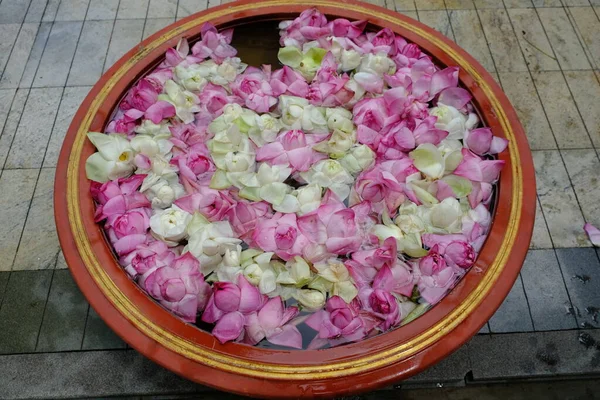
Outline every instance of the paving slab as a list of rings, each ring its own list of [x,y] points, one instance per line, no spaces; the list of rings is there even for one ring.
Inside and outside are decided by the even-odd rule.
[[[95,311],[92,307],[89,307],[82,346],[82,350],[94,350],[117,349],[123,349],[127,347],[126,343],[119,338],[105,323]]]
[[[39,331],[52,278],[53,271],[20,271],[11,272],[0,311],[0,354],[34,352],[36,345]]]
[[[568,312],[571,304],[554,250],[530,250],[522,267],[521,275],[533,322],[533,326],[536,331],[543,331],[578,328],[574,315]]]
[[[80,350],[84,333],[89,305],[82,294],[71,276],[70,270],[55,270],[51,286],[37,345],[35,350],[39,352],[48,352]]]

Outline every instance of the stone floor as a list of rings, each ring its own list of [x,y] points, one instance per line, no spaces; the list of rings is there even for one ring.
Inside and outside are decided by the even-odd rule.
[[[54,172],[62,140],[73,114],[95,81],[126,51],[152,33],[189,14],[221,3],[217,0],[0,0],[0,366],[0,398],[90,397],[95,396],[197,394],[208,390],[176,377],[138,355],[108,329],[81,295],[66,268],[54,227],[52,201]],[[529,138],[537,174],[537,216],[531,248],[520,276],[502,307],[472,341],[440,365],[405,383],[414,386],[440,383],[460,385],[515,379],[585,376],[600,373],[600,345],[592,345],[600,336],[600,257],[581,229],[585,221],[600,226],[600,185],[598,181],[600,136],[600,0],[375,0],[370,1],[413,17],[447,35],[479,60],[501,84],[518,112]]]

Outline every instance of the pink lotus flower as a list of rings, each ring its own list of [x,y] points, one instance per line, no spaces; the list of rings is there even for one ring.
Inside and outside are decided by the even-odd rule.
[[[377,164],[369,170],[365,171],[359,175],[353,188],[350,197],[350,204],[355,204],[363,200],[369,201],[372,205],[373,212],[382,213],[384,209],[391,215],[395,215],[398,208],[405,199],[404,190],[404,184],[407,176],[417,172],[410,158],[403,158],[403,159],[386,161]]]
[[[337,70],[338,65],[332,53],[328,52],[324,58],[319,69],[316,74],[311,83],[309,91],[306,97],[314,105],[329,107],[341,106],[346,104],[354,96],[344,87],[349,80],[349,78],[346,74],[338,75]]]
[[[283,65],[283,68],[274,71],[271,75],[270,85],[274,96],[289,95],[305,98],[308,94],[309,86],[304,77],[298,72],[288,66]]]
[[[130,276],[134,278],[145,273],[154,268],[170,265],[176,257],[175,253],[169,249],[165,243],[159,240],[155,240],[148,243],[141,244],[136,247],[136,249],[120,259],[120,264],[125,266],[125,270]]]
[[[186,38],[181,38],[176,48],[170,48],[166,51],[165,56],[165,62],[161,65],[166,68],[175,67],[185,61],[186,64],[189,64],[201,62],[203,58],[189,55],[190,51],[189,44]]]
[[[393,265],[397,259],[397,242],[395,238],[389,236],[380,247],[369,250],[359,250],[351,254],[352,259],[364,267],[373,268],[378,271],[385,265]]]
[[[177,166],[179,170],[180,181],[189,195],[198,191],[203,187],[208,185],[213,174],[216,169],[205,143],[199,143],[188,149],[184,152],[181,152],[176,156],[171,159],[170,163]]]
[[[234,104],[232,103],[243,105],[245,101],[236,95],[229,95],[226,89],[222,86],[211,83],[207,83],[202,90],[198,97],[199,97],[200,104],[204,111],[195,116],[198,121],[199,115],[206,114],[210,117],[207,122],[206,126],[216,117],[222,114],[223,108],[228,104]]]
[[[205,148],[205,142],[209,140],[212,136],[206,131],[206,127],[200,127],[193,123],[189,124],[177,123],[179,124],[174,124],[169,127],[172,136],[169,140],[173,143],[174,147],[173,152],[176,154],[189,148],[198,144],[201,148]]]
[[[384,266],[377,274],[374,279],[372,287],[363,287],[359,292],[358,296],[361,301],[364,310],[370,313],[375,317],[382,321],[377,327],[383,331],[387,330],[400,322],[401,318],[400,308],[396,299],[389,289],[392,287],[394,280],[391,270],[388,266]],[[412,284],[410,289],[412,292]]]
[[[375,98],[366,98],[358,102],[353,109],[353,121],[358,128],[359,142],[360,140],[360,125],[368,128],[376,133],[380,132],[382,128],[399,119],[398,116],[390,116],[388,113],[386,104],[383,97],[377,97]]]
[[[418,282],[418,286],[421,296],[430,304],[436,304],[446,293],[455,280],[455,274],[453,268],[447,265],[445,259],[439,252],[439,248],[437,245],[432,247],[428,255],[420,259],[419,264],[419,268],[421,275]]]
[[[395,35],[389,28],[385,28],[376,33],[372,32],[367,32],[365,36],[357,38],[357,43],[360,43],[361,47],[365,53],[371,53],[375,54],[382,53],[392,56],[398,51],[395,45]],[[363,42],[362,38],[366,39]]]
[[[157,102],[160,91],[146,79],[141,79],[135,86],[131,88],[125,98],[120,104],[120,110],[126,111],[133,109],[144,112],[151,106]]]
[[[324,245],[328,252],[333,254],[344,255],[358,250],[363,240],[358,230],[355,219],[356,215],[354,210],[346,207],[330,190],[324,197],[320,206],[317,210],[299,217],[297,221],[299,229],[309,241],[315,244]]]
[[[256,227],[252,234],[252,239],[256,245],[264,251],[271,251],[281,258],[286,261],[292,257],[298,255],[302,255],[304,248],[308,245],[309,240],[298,227],[296,214],[287,214],[277,213],[270,219],[262,219],[257,222]]]
[[[273,96],[273,91],[269,82],[270,78],[270,66],[263,66],[262,70],[255,67],[248,67],[243,74],[237,76],[235,80],[230,86],[233,93],[245,101],[245,106],[259,113],[267,113],[277,102],[277,98]]]
[[[252,237],[258,223],[261,220],[270,218],[272,212],[268,203],[264,202],[250,202],[240,199],[231,207],[229,209],[226,216],[230,223],[234,231],[240,238],[250,245],[254,244]]]
[[[430,143],[437,145],[448,136],[448,132],[435,128],[436,117],[431,116],[424,119],[408,118],[393,123],[387,126],[378,135],[373,131],[367,130],[363,128],[359,131],[359,142],[366,144],[375,151],[381,159],[390,160],[395,160],[406,157],[404,153],[412,150],[421,144],[426,143]]]
[[[279,296],[269,299],[262,308],[258,312],[254,312],[245,316],[245,331],[244,342],[249,344],[254,345],[264,339],[274,344],[300,349],[302,348],[302,336],[295,325],[287,323],[297,315],[299,311],[297,307],[290,307],[286,309],[281,298]]]
[[[293,168],[292,172],[301,171],[308,171],[313,164],[320,160],[327,158],[327,155],[314,151],[311,147],[323,136],[319,135],[306,135],[300,130],[292,130],[280,134],[275,142],[270,143],[258,148],[256,155],[256,161],[264,161],[271,165],[289,165]]]
[[[238,277],[237,285],[230,282],[215,282],[213,285],[213,291],[211,296],[201,317],[202,321],[209,323],[217,323],[213,329],[212,334],[222,343],[229,341],[243,338],[245,322],[245,315],[259,311],[265,303],[267,297],[262,295],[256,287],[250,284],[241,273]]]
[[[293,45],[299,47],[305,42],[316,39],[319,37],[329,34],[330,30],[326,27],[327,23],[327,18],[316,9],[312,8],[304,11],[297,18],[292,21],[284,21],[279,24],[280,32],[280,44],[283,46]]]
[[[466,131],[464,141],[469,149],[476,154],[482,156],[486,154],[497,154],[503,151],[508,146],[508,141],[503,138],[493,136],[492,132],[490,128],[485,127],[476,129],[470,131]]]
[[[389,114],[397,117],[395,118],[410,118],[408,117],[423,119],[427,118],[429,116],[428,109],[428,104],[409,92],[403,86],[399,86],[385,91],[383,98]]]
[[[229,195],[228,191],[216,190],[206,187],[200,187],[196,193],[178,199],[173,203],[183,210],[191,214],[199,212],[210,221],[213,222],[221,221],[235,204],[235,200]]]
[[[220,32],[211,24],[207,22],[203,26],[201,30],[201,40],[194,44],[192,48],[192,54],[201,59],[210,58],[214,60],[215,62],[220,63],[225,59],[229,57],[233,57],[237,54],[237,50],[230,45],[232,39],[233,31],[232,29],[225,30]]]
[[[357,341],[367,336],[380,321],[373,318],[366,313],[360,313],[360,304],[357,297],[348,305],[340,296],[332,296],[327,302],[324,310],[320,310],[309,316],[306,320],[306,324],[314,330],[318,331],[318,334],[309,346],[309,350],[321,347],[328,342],[333,346],[355,341]]]
[[[463,159],[453,173],[456,175],[464,177],[472,181],[477,182],[494,183],[498,178],[501,170],[505,163],[505,160],[486,160],[481,158],[464,147],[462,150]]]
[[[469,243],[462,241],[451,241],[446,247],[444,253],[444,258],[449,265],[455,265],[461,268],[465,269],[471,267],[474,263],[476,258],[476,254],[473,248]]]
[[[360,36],[364,30],[367,24],[367,20],[357,21],[351,21],[341,18],[328,22],[327,26],[331,33],[335,37],[341,37],[345,38],[352,39],[356,38]]]
[[[99,222],[113,215],[121,215],[130,210],[145,207],[150,207],[150,203],[144,194],[140,193],[138,190],[146,176],[147,175],[133,175],[128,178],[123,178],[116,181],[110,181],[102,184],[97,182],[91,182],[91,193],[94,200],[98,203],[95,215],[95,221]]]
[[[200,272],[198,260],[189,253],[186,253],[176,259],[168,266],[162,266],[154,268],[146,272],[140,279],[139,283],[152,297],[156,299],[164,306],[177,315],[181,316],[184,321],[191,322],[195,322],[197,313],[203,310],[211,294],[211,287],[204,281],[204,277]]]
[[[600,247],[600,230],[591,224],[587,222],[584,226],[584,229],[593,245],[597,247]]]
[[[421,52],[419,46],[413,43],[408,43],[405,39],[398,35],[395,38],[396,53],[393,58],[398,68],[408,67],[412,67],[414,64],[423,59],[428,58],[428,56]]]
[[[115,242],[117,240],[129,235],[140,234],[144,234],[149,230],[150,209],[146,208],[138,208],[127,211],[122,214],[114,214],[109,216],[106,221],[104,227],[111,242]]]

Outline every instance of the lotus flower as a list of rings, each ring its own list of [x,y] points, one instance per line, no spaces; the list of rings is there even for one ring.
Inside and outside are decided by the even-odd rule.
[[[238,51],[230,45],[232,39],[233,31],[231,29],[223,31],[219,33],[213,25],[207,22],[202,26],[201,33],[201,40],[194,44],[192,48],[192,53],[193,55],[202,59],[209,57],[218,63],[229,57],[234,57]]]
[[[300,176],[309,184],[316,184],[322,187],[330,189],[333,192],[342,200],[347,198],[350,192],[350,185],[354,182],[354,178],[344,168],[339,161],[331,159],[327,159],[318,162],[314,165],[306,172],[300,173]]]
[[[357,250],[362,243],[362,239],[357,228],[355,218],[355,212],[352,208],[347,208],[338,199],[333,192],[328,192],[324,198],[321,205],[318,209],[311,213],[306,214],[298,218],[298,227],[303,234],[313,243],[324,245],[329,253],[344,255]]]
[[[419,270],[421,274],[419,278],[418,285],[419,291],[422,297],[430,304],[435,304],[444,296],[449,288],[455,281],[455,274],[453,268],[447,265],[444,258],[439,252],[439,246],[433,246],[428,255],[422,258],[419,262]]]
[[[229,208],[226,215],[236,234],[243,240],[252,245],[252,235],[255,230],[257,225],[260,220],[270,218],[271,214],[270,208],[268,204],[264,202],[257,202],[237,201],[234,206]]]
[[[244,331],[246,315],[259,311],[265,303],[265,297],[261,295],[257,288],[250,284],[243,275],[239,275],[237,284],[229,282],[215,282],[213,286],[213,292],[202,315],[202,321],[209,323],[217,323],[211,332],[221,343],[242,338]]]
[[[235,204],[235,200],[225,191],[218,191],[205,187],[201,187],[199,192],[181,198],[175,201],[176,205],[183,210],[191,214],[199,212],[211,222],[216,222],[222,220],[229,211]]]
[[[274,71],[271,75],[270,85],[273,91],[273,94],[277,96],[284,95],[296,96],[299,97],[304,98],[308,95],[309,88],[308,84],[302,75],[285,64],[281,69]]]
[[[156,268],[170,265],[176,257],[176,255],[163,241],[155,240],[148,243],[138,245],[135,250],[120,259],[120,264],[125,266],[125,270],[130,276],[134,278]]]
[[[257,161],[265,161],[272,165],[290,165],[292,168],[292,173],[298,171],[307,171],[311,165],[320,160],[326,158],[323,154],[313,151],[311,147],[314,143],[313,135],[305,135],[301,130],[293,130],[280,134],[275,142],[267,144],[259,148],[256,155]]]
[[[260,113],[268,112],[270,108],[277,103],[277,98],[273,96],[273,91],[269,83],[270,67],[263,67],[263,70],[253,67],[249,67],[243,74],[237,76],[235,80],[231,85],[231,90],[237,95],[245,101],[246,107]]]
[[[261,309],[257,312],[252,313],[245,316],[245,331],[244,342],[254,345],[264,339],[274,344],[300,349],[302,348],[302,337],[296,326],[288,323],[297,315],[299,311],[297,307],[293,307],[285,308],[281,297],[274,297],[267,301]]]
[[[138,208],[151,206],[148,199],[142,194],[137,191],[145,178],[145,175],[134,175],[130,177],[104,183],[92,182],[91,189],[92,196],[98,204],[96,209],[95,220],[97,222],[101,221],[111,216],[124,214],[126,211]]]
[[[281,39],[279,43],[283,46],[300,46],[307,41],[316,39],[317,37],[327,35],[331,30],[326,28],[327,18],[316,9],[312,8],[304,11],[297,18],[292,21],[282,21],[279,25]]]
[[[252,235],[252,240],[264,251],[272,251],[285,261],[296,255],[302,255],[304,249],[309,242],[308,238],[302,233],[297,224],[297,219],[295,214],[285,214],[277,213],[270,219],[258,221],[255,229]]]
[[[103,183],[111,180],[128,177],[133,171],[134,167],[133,163],[134,153],[129,141],[122,135],[118,134],[106,134],[94,132],[89,132],[87,137],[99,151],[90,156],[86,161],[86,175],[90,180]]]
[[[172,261],[171,265],[156,267],[151,269],[144,273],[140,279],[140,285],[154,298],[160,301],[161,304],[177,315],[181,316],[184,321],[195,323],[197,312],[204,310],[212,291],[210,286],[204,281],[204,277],[199,270],[199,262],[189,252]]]
[[[403,183],[405,183],[407,177],[417,172],[411,159],[405,157],[404,159],[393,161],[387,161],[377,164],[372,168],[360,174],[357,179],[351,195],[351,204],[356,204],[364,200],[369,201],[372,205],[374,211],[381,213],[385,209],[391,215],[395,214],[397,209],[405,200]]]
[[[348,304],[340,296],[333,296],[327,301],[325,309],[316,312],[308,317],[305,322],[310,327],[318,332],[318,334],[308,347],[312,349],[321,347],[328,342],[333,346],[341,344],[360,340],[369,334],[371,330],[380,322],[368,316],[360,313],[360,305],[357,299]]]

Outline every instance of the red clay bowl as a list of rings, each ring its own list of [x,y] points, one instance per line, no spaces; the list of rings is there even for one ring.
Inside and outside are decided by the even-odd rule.
[[[501,304],[516,279],[526,254],[532,233],[535,209],[535,180],[531,155],[525,135],[514,110],[500,88],[480,64],[444,36],[420,23],[385,9],[353,1],[325,1],[245,0],[208,10],[184,19],[153,35],[131,50],[104,75],[91,91],[76,114],[66,136],[57,168],[55,188],[55,213],[59,236],[66,260],[79,286],[93,307],[113,330],[138,351],[163,366],[191,380],[223,390],[249,395],[274,398],[308,396],[331,396],[361,392],[410,377],[441,360],[457,349],[478,331]],[[118,264],[99,226],[93,221],[94,207],[84,169],[85,160],[95,150],[86,137],[87,131],[102,131],[121,97],[139,77],[159,63],[168,47],[174,47],[182,36],[192,39],[199,36],[202,24],[209,20],[219,28],[237,27],[241,57],[252,64],[273,62],[270,46],[277,48],[277,31],[261,29],[254,24],[293,18],[312,5],[329,16],[369,20],[372,29],[387,27],[420,46],[435,58],[440,66],[460,66],[460,83],[472,92],[474,101],[486,125],[492,128],[494,134],[509,139],[509,147],[499,157],[507,162],[500,178],[493,225],[476,264],[446,297],[423,316],[405,326],[363,341],[325,350],[297,351],[271,350],[232,343],[222,345],[209,334],[173,316],[140,290]]]

